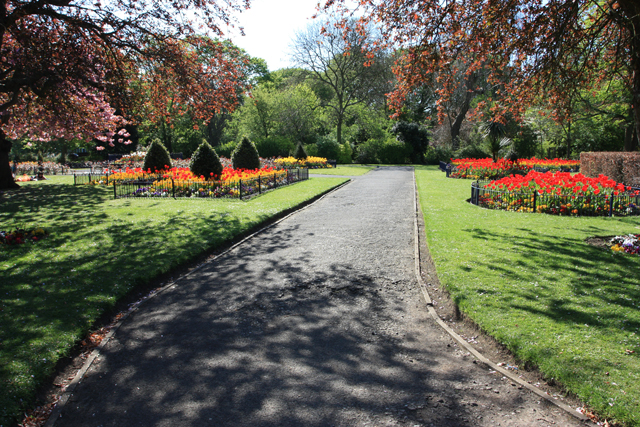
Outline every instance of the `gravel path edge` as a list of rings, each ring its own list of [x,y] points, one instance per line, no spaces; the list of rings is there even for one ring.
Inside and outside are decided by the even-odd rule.
[[[414,181],[415,195],[414,202],[415,214],[414,227],[415,275],[423,296],[429,313],[433,320],[457,342],[461,346],[474,356],[478,360],[492,369],[499,372],[513,381],[563,410],[580,421],[589,422],[591,421],[588,417],[569,406],[552,398],[551,396],[520,378],[516,375],[508,370],[500,366],[483,355],[470,344],[443,321],[436,311],[432,300],[429,294],[421,273],[420,236],[418,229],[418,217],[422,214],[419,202],[419,196],[414,170]]]

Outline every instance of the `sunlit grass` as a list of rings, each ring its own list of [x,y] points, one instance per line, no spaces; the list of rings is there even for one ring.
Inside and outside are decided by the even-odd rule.
[[[49,181],[25,183],[20,190],[0,194],[0,229],[44,227],[51,235],[40,242],[0,248],[0,426],[9,426],[31,401],[37,387],[51,372],[57,360],[68,352],[75,342],[86,333],[97,318],[134,287],[189,261],[281,213],[298,205],[346,181],[342,178],[312,179],[279,189],[247,201],[219,199],[113,199],[112,187],[92,186],[72,186],[73,177],[53,176]]]
[[[523,361],[533,362],[549,378],[555,379],[602,414],[630,425],[640,425],[640,257],[618,254],[586,244],[585,238],[640,232],[640,218],[563,217],[541,214],[526,214],[482,209],[465,202],[470,196],[470,180],[447,179],[436,167],[419,167],[416,173],[428,244],[441,282],[450,292],[462,311],[511,350]]]

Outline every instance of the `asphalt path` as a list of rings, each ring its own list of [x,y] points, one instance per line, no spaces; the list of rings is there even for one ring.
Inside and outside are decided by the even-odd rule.
[[[55,426],[516,426],[579,425],[576,419],[472,359],[429,316],[414,274],[414,185],[412,168],[378,168],[311,205],[177,281],[173,287],[146,302],[128,318],[101,352],[65,407]]]

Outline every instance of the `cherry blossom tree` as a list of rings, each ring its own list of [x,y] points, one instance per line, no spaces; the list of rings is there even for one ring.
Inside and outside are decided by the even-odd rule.
[[[230,106],[223,95],[232,90],[235,95],[234,80],[217,80],[214,90],[222,101],[216,106],[208,105],[203,94],[211,95],[211,91],[202,91],[196,77],[207,70],[207,66],[198,65],[188,69],[193,63],[189,49],[183,49],[183,43],[192,44],[197,48],[203,45],[201,39],[193,37],[197,31],[207,30],[215,35],[223,35],[222,25],[233,25],[233,14],[249,6],[250,0],[115,0],[102,4],[100,0],[0,0],[0,190],[16,186],[9,167],[9,153],[13,139],[26,136],[35,140],[47,141],[57,138],[76,138],[114,142],[127,136],[122,130],[126,120],[127,97],[121,95],[128,90],[131,79],[145,61],[160,62],[176,77],[182,63],[182,89],[190,91],[196,110],[203,108],[209,111]],[[216,54],[215,70],[227,76],[235,67],[233,59]]]

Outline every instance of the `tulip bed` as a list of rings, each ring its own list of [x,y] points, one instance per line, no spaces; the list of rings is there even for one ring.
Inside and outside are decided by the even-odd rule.
[[[557,159],[520,159],[514,162],[506,159],[498,159],[497,163],[490,158],[485,159],[452,159],[453,168],[449,177],[455,178],[480,179],[498,179],[519,172],[524,174],[535,169],[545,169],[551,171],[570,170],[578,170],[580,162],[576,160]]]
[[[225,167],[220,177],[214,176],[207,177],[194,175],[188,168],[174,168],[152,173],[139,168],[125,168],[125,170],[108,170],[102,175],[76,175],[75,184],[84,183],[94,185],[115,185],[114,193],[116,198],[127,197],[188,197],[217,198],[226,197],[239,198],[261,193],[270,189],[300,181],[308,178],[308,173],[302,170],[294,171],[266,166],[261,169],[252,170],[236,169]]]
[[[319,168],[324,168],[331,167],[327,162],[326,158],[310,156],[305,159],[297,159],[291,156],[286,158],[278,158],[274,160],[274,164],[279,167],[286,168],[298,168],[303,167],[312,169]]]
[[[552,172],[542,173],[531,170],[526,176],[515,175],[486,183],[472,183],[472,203],[486,208],[522,212],[533,212],[560,215],[585,216],[613,216],[640,215],[640,189],[632,188],[618,183],[603,175],[596,178],[589,178],[579,173],[574,175],[566,172]]]

